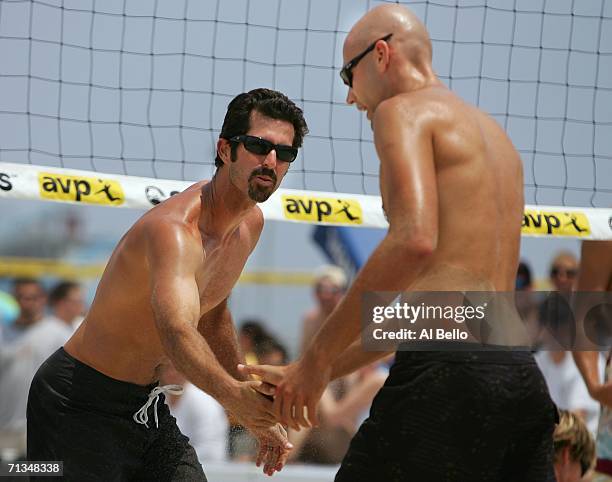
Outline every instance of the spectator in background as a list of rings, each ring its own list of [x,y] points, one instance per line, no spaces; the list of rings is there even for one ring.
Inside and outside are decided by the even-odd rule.
[[[83,291],[81,287],[78,283],[70,281],[62,281],[53,287],[49,294],[49,303],[52,313],[47,319],[52,319],[65,325],[73,332],[74,332],[82,320],[85,310],[85,304]]]
[[[243,321],[239,329],[238,336],[238,340],[240,347],[245,359],[246,364],[257,364],[256,346],[270,337],[269,336],[263,325],[262,321],[258,319],[248,319]]]
[[[596,435],[599,415],[599,404],[590,397],[586,386],[577,368],[570,352],[564,351],[539,351],[535,356],[536,361],[544,376],[552,399],[560,409],[571,411],[583,419],[592,435]]]
[[[289,361],[286,349],[276,338],[265,330],[263,321],[251,319],[243,322],[239,330],[239,342],[245,356],[246,364],[284,365]],[[257,450],[257,441],[247,430],[233,422],[230,417],[232,424],[230,435],[230,452],[233,459],[238,461],[245,462],[255,461]]]
[[[333,424],[323,417],[321,421],[321,426],[313,429],[303,429],[298,432],[290,429],[290,441],[294,444],[294,448],[289,457],[289,461],[307,463],[330,464],[339,464],[346,452],[352,434],[341,424]],[[318,268],[315,274],[313,289],[316,302],[316,306],[304,314],[302,322],[302,333],[300,347],[300,354],[304,352],[310,342],[325,320],[335,308],[343,297],[346,290],[348,281],[344,272],[340,267],[332,265],[325,265]],[[346,377],[331,383],[326,389],[322,398],[320,407],[335,407],[337,402],[345,396],[349,383]]]
[[[556,427],[553,435],[555,455],[554,464],[555,473],[557,482],[580,482],[593,465],[595,458],[595,445],[593,440],[583,421],[573,413],[561,409],[560,414],[560,421]]]
[[[217,462],[225,461],[227,457],[229,426],[228,420],[223,407],[213,398],[189,382],[171,363],[163,367],[160,379],[160,385],[174,384],[183,386],[183,395],[177,395],[168,394],[165,401],[169,406],[171,414],[176,418],[177,424],[182,433],[189,438],[191,444],[195,450],[200,463]]]
[[[59,281],[50,291],[48,297],[48,303],[51,313],[41,319],[30,331],[26,340],[31,352],[37,354],[40,358],[38,365],[41,365],[44,360],[62,346],[72,335],[80,322],[82,321],[85,310],[85,304],[82,289],[78,283],[70,281]]]
[[[2,329],[12,323],[17,317],[19,313],[19,306],[12,295],[3,291],[0,291],[0,346],[2,342]]]
[[[19,306],[19,314],[13,323],[5,327],[0,348],[0,459],[19,459],[25,457],[26,441],[26,406],[29,387],[34,374],[40,365],[50,354],[45,348],[41,349],[40,340],[37,334],[38,328],[44,316],[46,293],[39,281],[29,278],[19,278],[13,282],[13,295]]]
[[[343,270],[337,266],[327,265],[319,268],[316,273],[314,287],[314,293],[317,305],[304,315],[302,323],[302,333],[300,353],[302,354],[324,321],[331,313],[342,298],[347,288],[347,278]]]
[[[548,296],[540,305],[538,314],[540,325],[551,332],[557,340],[562,340],[568,343],[572,338],[572,319],[571,310],[569,307],[569,298],[573,290],[574,284],[578,274],[578,262],[575,256],[569,252],[560,252],[554,258],[550,268],[550,278],[551,291]]]
[[[85,306],[81,287],[76,282],[62,281],[55,285],[49,294],[48,299],[52,314],[44,316],[44,309],[47,296],[39,281],[19,279],[15,283],[14,293],[21,309],[19,317],[14,322],[2,347],[0,358],[0,430],[0,438],[8,441],[4,443],[0,442],[0,446],[9,444],[8,440],[25,441],[27,399],[31,380],[41,364],[70,338],[76,328],[75,322],[81,321]],[[25,446],[18,442],[18,451],[25,451]]]
[[[255,352],[259,364],[274,365],[278,366],[285,365],[290,362],[285,347],[272,336],[268,336],[255,346]]]
[[[520,261],[515,282],[515,297],[517,310],[521,318],[527,327],[531,340],[534,340],[534,344],[537,344],[538,334],[540,331],[538,321],[538,305],[537,300],[533,291],[533,282],[531,269],[525,261]]]
[[[551,263],[550,274],[550,280],[555,290],[561,293],[568,293],[573,291],[578,272],[578,261],[576,257],[573,253],[566,251],[562,251],[557,254]]]
[[[531,291],[533,288],[533,283],[531,269],[526,261],[520,261],[518,267],[517,271],[517,275],[515,283],[515,287],[516,291]]]
[[[388,368],[384,363],[376,362],[362,368],[343,379],[343,386],[341,391],[325,390],[318,406],[319,426],[314,428],[302,428],[299,432],[289,429],[290,441],[294,444],[294,449],[288,460],[294,462],[323,464],[339,464],[346,453],[351,439],[360,425],[367,417],[374,397],[383,385],[388,375]]]
[[[347,390],[346,395],[332,405],[325,407],[323,414],[332,426],[339,426],[344,427],[350,434],[355,434],[358,428],[367,417],[374,397],[382,387],[388,376],[389,372],[389,367],[393,362],[394,355],[391,355],[381,362],[376,362],[361,368],[351,378],[351,382]]]
[[[546,338],[543,343],[548,346],[550,350],[540,351],[534,357],[544,376],[552,399],[559,408],[574,412],[584,420],[591,433],[596,434],[599,415],[599,404],[590,397],[587,388],[569,351],[551,351],[556,339],[562,339],[567,334],[571,334],[571,330],[575,330],[569,304],[565,301],[573,289],[578,272],[578,263],[575,257],[570,252],[561,252],[554,258],[550,271],[550,280],[555,291],[541,304],[539,312],[541,326],[547,328],[552,331],[544,330]],[[550,335],[551,331],[555,333],[554,338]]]
[[[44,317],[46,298],[46,293],[39,281],[31,278],[18,278],[13,283],[13,296],[19,306],[19,314],[15,320],[3,330],[3,343],[10,343],[19,338]]]

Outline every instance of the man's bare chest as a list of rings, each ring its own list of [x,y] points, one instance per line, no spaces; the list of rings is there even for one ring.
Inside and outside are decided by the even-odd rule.
[[[228,296],[240,277],[249,255],[249,249],[237,246],[217,251],[207,257],[201,268],[196,274],[196,280],[198,287],[200,302],[200,315],[202,315],[216,306]]]

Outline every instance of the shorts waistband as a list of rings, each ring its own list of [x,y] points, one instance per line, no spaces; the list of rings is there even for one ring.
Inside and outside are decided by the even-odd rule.
[[[401,363],[419,363],[431,361],[436,362],[465,363],[513,364],[535,364],[532,351],[528,348],[518,348],[508,349],[508,347],[504,347],[492,345],[476,345],[468,343],[455,343],[450,344],[448,343],[433,343],[425,345],[420,345],[418,350],[401,350],[396,353],[396,362]]]
[[[112,407],[117,410],[137,410],[147,399],[152,390],[157,387],[158,383],[143,386],[115,379],[104,374],[75,358],[65,351],[62,347],[47,359],[39,371],[39,376],[51,387],[55,387],[57,391],[70,399],[75,401],[79,400],[89,405]]]

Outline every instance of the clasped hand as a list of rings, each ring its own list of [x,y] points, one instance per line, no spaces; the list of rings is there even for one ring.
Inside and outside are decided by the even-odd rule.
[[[316,407],[330,379],[331,367],[318,366],[303,359],[295,363],[285,366],[257,365],[239,365],[239,370],[246,375],[258,375],[264,383],[254,389],[274,398],[273,407],[273,413],[277,421],[296,430],[318,426],[318,420],[316,412]]]

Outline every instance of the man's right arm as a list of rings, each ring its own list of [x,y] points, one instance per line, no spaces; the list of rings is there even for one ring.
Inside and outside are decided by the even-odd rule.
[[[361,343],[361,339],[358,339],[345,350],[335,361],[332,366],[331,380],[334,380],[343,376],[350,374],[358,369],[393,353],[392,351],[387,352],[381,351],[364,351]]]
[[[201,244],[190,238],[191,234],[183,227],[176,223],[163,221],[144,228],[150,231],[147,235],[146,254],[149,270],[151,297],[151,303],[156,325],[165,353],[172,361],[177,369],[198,387],[212,396],[233,413],[239,419],[245,416],[244,410],[240,410],[247,400],[251,405],[250,409],[254,416],[239,421],[247,426],[263,428],[275,424],[270,402],[249,388],[253,382],[240,382],[230,376],[217,360],[209,345],[197,330],[200,309],[199,292],[195,277],[196,268],[204,262],[205,253],[202,252]]]

